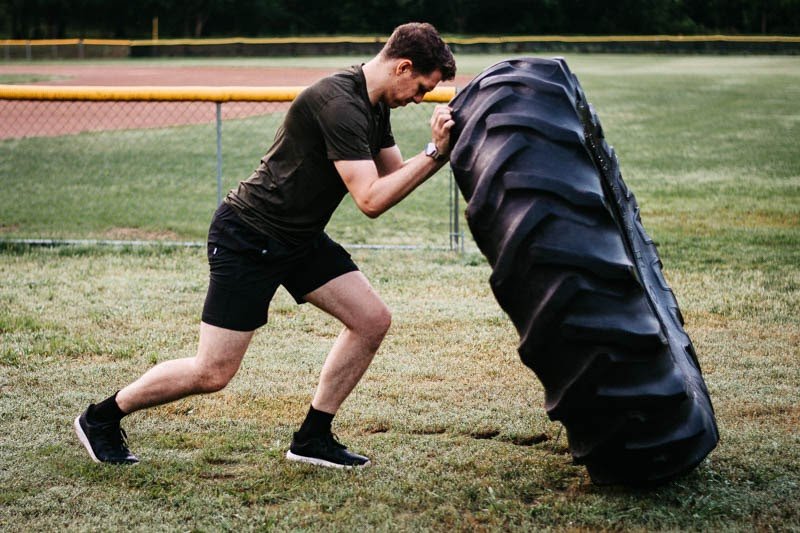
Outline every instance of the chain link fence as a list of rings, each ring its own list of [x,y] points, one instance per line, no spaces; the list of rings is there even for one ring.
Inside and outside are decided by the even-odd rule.
[[[125,100],[81,99],[63,93],[56,99],[27,99],[0,95],[0,176],[5,194],[0,197],[0,241],[36,243],[75,242],[148,243],[202,245],[214,209],[225,193],[251,174],[270,145],[290,103],[288,99],[239,101],[227,94],[225,101],[195,100],[164,101],[153,95],[124,95]],[[353,246],[378,247],[427,247],[459,249],[463,246],[458,195],[447,166],[404,201],[375,221],[362,216],[348,195],[327,228],[335,239]],[[429,119],[437,98],[434,94],[433,100],[392,111],[394,137],[406,158],[418,152],[430,140]],[[448,101],[450,94],[438,95],[438,101]]]

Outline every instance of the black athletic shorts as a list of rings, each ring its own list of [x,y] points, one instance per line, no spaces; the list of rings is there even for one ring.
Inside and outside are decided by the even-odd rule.
[[[358,270],[349,253],[323,232],[309,242],[290,248],[276,240],[259,233],[245,224],[231,207],[224,203],[216,211],[209,230],[208,243],[208,257],[210,268],[210,282],[201,318],[205,323],[232,330],[251,331],[267,323],[269,304],[279,285],[283,285],[299,304],[304,302],[304,296],[333,279],[346,273]]]

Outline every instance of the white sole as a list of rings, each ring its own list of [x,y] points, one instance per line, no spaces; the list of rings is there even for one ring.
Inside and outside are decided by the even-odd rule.
[[[87,437],[80,424],[80,415],[74,420],[74,425],[75,431],[80,441],[86,449],[93,461],[97,463],[101,463],[101,461],[97,458],[92,449]]]
[[[286,458],[291,461],[300,462],[331,468],[346,469],[354,469],[363,468],[371,466],[371,462],[368,461],[362,465],[343,465],[320,459],[296,455],[290,451],[287,451]]]

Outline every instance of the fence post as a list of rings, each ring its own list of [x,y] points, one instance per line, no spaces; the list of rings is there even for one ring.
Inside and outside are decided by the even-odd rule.
[[[452,166],[449,169],[449,176],[450,192],[449,196],[450,218],[450,251],[464,252],[463,234],[460,229],[459,202],[459,190],[455,181],[452,170]]]
[[[30,61],[32,58],[31,42],[28,40],[25,45],[26,55],[26,60]]]
[[[217,205],[220,205],[222,201],[222,141],[221,143],[222,135],[222,117],[221,110],[222,102],[216,102],[216,132],[217,154]]]
[[[452,166],[448,165],[450,188],[449,202],[450,206],[450,251],[464,252],[463,232],[460,229],[459,202],[459,190],[454,177]],[[455,92],[457,95],[460,89],[456,87]]]
[[[454,179],[452,173],[452,169],[448,173],[448,197],[449,219],[449,247],[452,252],[455,249],[454,244],[454,219],[455,221],[454,212],[454,193],[453,195]]]

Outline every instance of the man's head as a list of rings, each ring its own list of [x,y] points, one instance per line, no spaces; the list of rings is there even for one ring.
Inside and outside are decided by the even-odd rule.
[[[419,74],[428,75],[437,70],[441,72],[442,81],[452,80],[456,73],[456,64],[449,47],[442,39],[434,27],[428,23],[420,23],[412,22],[397,27],[394,31],[381,51],[381,55],[386,59],[409,59],[412,63],[415,71]]]
[[[391,65],[393,80],[390,90],[384,95],[384,99],[390,107],[403,106],[412,102],[419,103],[427,92],[431,91],[439,82],[453,79],[456,72],[455,60],[447,44],[443,41],[434,27],[427,23],[407,23],[396,28],[379,54],[380,59]]]

